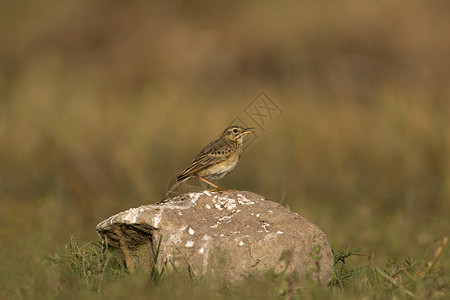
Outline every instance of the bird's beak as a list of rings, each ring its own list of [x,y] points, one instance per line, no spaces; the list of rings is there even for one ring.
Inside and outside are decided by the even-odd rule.
[[[242,135],[246,135],[247,134],[256,132],[255,128],[245,128],[243,132],[242,131]]]

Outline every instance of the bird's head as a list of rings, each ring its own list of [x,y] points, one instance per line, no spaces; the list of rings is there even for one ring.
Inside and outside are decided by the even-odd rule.
[[[230,126],[223,131],[222,138],[223,138],[227,140],[238,142],[242,142],[244,136],[248,134],[253,133],[256,131],[254,128],[246,128],[239,126]]]

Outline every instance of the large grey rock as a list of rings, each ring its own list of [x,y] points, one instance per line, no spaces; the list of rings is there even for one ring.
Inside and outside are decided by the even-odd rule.
[[[97,233],[112,246],[121,248],[126,260],[127,266],[132,269],[138,267],[150,270],[155,261],[154,256],[158,252],[156,265],[161,271],[162,267],[188,270],[192,275],[215,274],[231,282],[242,279],[256,272],[272,269],[277,273],[285,271],[287,275],[293,272],[301,278],[306,276],[322,282],[328,282],[331,276],[333,256],[325,235],[318,227],[296,213],[255,193],[240,191],[228,191],[206,192],[184,194],[170,200],[166,203],[142,206],[125,211],[111,217],[97,225]]]

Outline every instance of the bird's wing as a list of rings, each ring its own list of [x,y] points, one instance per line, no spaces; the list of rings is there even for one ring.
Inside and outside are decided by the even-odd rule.
[[[217,139],[209,144],[197,155],[189,166],[177,176],[177,181],[183,180],[185,178],[193,176],[200,171],[209,167],[212,165],[217,164],[226,160],[233,153],[232,148],[227,142],[221,139]]]

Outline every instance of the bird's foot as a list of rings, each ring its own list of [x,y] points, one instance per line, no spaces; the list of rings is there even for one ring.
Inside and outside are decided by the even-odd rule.
[[[218,187],[219,188],[208,189],[205,191],[211,192],[226,191],[233,191],[233,189],[220,188]]]

